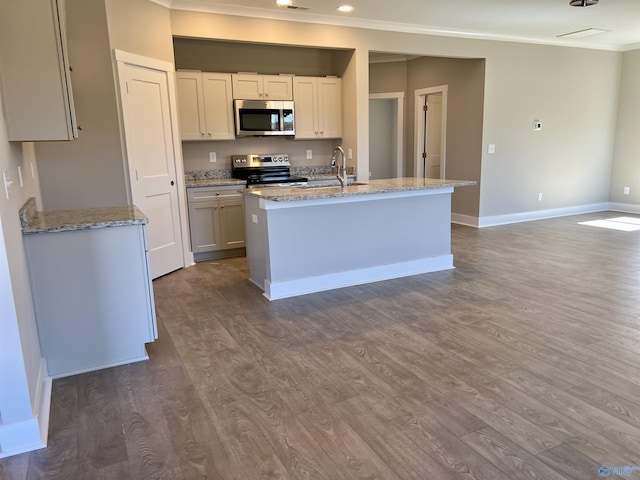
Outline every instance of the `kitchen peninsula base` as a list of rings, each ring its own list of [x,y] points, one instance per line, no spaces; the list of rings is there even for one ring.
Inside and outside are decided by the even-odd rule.
[[[422,179],[394,179],[390,181],[373,181],[366,185],[342,188],[310,189],[299,188],[267,189],[248,191],[245,195],[245,220],[247,252],[251,281],[263,290],[266,297],[273,300],[343,287],[453,268],[453,257],[450,250],[451,195],[454,186],[464,186],[474,182],[453,183],[439,180],[430,181]]]

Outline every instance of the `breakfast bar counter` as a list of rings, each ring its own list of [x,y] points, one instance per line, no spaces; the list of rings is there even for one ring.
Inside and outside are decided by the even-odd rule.
[[[248,189],[244,192],[246,247],[251,281],[264,291],[264,295],[271,300],[377,281],[454,268],[450,247],[451,195],[456,187],[475,185],[474,181],[409,178],[398,178],[335,186],[312,185],[293,187]]]

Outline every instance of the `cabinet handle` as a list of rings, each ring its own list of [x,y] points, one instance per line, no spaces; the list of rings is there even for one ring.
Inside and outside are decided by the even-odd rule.
[[[208,132],[208,136],[211,136],[212,134],[212,132]]]
[[[224,207],[224,205],[221,205],[221,209],[225,208]]]
[[[216,204],[214,207],[214,210],[218,208],[218,207]]]
[[[201,135],[204,136],[205,136],[205,132],[201,132]]]

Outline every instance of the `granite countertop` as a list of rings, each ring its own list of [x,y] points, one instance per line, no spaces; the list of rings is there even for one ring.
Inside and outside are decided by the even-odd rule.
[[[31,197],[20,210],[20,218],[23,234],[49,233],[123,226],[142,224],[148,224],[148,218],[134,205],[115,207],[101,207],[84,209],[62,210],[43,212],[36,210],[35,198]]]
[[[187,188],[209,187],[226,186],[235,186],[244,187],[247,181],[233,178],[204,178],[194,179],[186,178],[185,183]],[[334,180],[337,182],[336,176],[331,174],[310,174],[308,175],[303,175],[310,181],[328,180],[326,181]]]
[[[242,192],[246,195],[257,196],[266,200],[281,201],[316,200],[317,199],[386,193],[395,192],[458,187],[475,185],[476,181],[428,179],[409,177],[404,178],[384,179],[352,184],[345,187],[335,186],[318,186],[318,185],[295,187],[252,188]]]

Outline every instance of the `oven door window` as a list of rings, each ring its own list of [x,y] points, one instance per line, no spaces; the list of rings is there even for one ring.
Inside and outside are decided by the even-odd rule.
[[[239,113],[240,127],[240,131],[253,132],[275,132],[281,130],[280,123],[280,110],[262,109],[240,109]]]

